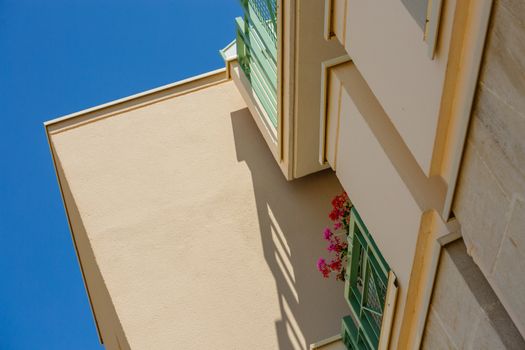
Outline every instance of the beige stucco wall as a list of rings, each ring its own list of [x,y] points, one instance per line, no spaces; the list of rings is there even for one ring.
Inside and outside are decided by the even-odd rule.
[[[93,250],[77,206],[70,188],[67,181],[61,181],[61,189],[71,230],[74,234],[72,238],[84,280],[87,282],[85,286],[94,316],[95,323],[100,340],[103,341],[107,349],[129,349],[129,345],[126,338],[102,275],[95,260]],[[64,179],[63,167],[53,151],[57,173],[60,179]]]
[[[453,209],[461,224],[465,242],[469,253],[484,274],[523,335],[525,335],[525,244],[525,116],[525,29],[523,22],[525,10],[523,1],[501,0],[494,3],[491,26],[489,30],[484,59],[468,135],[467,145],[463,160]]]
[[[430,176],[435,143],[440,121],[440,112],[447,73],[456,5],[456,1],[443,1],[444,5],[439,26],[438,49],[433,59],[429,55],[428,43],[424,39],[424,32],[412,17],[402,1],[366,0],[336,0],[334,4],[333,25],[334,33],[359,69],[372,90],[414,156],[423,171]]]
[[[97,268],[102,285],[95,285],[86,277],[92,297],[107,288],[106,306],[93,302],[97,318],[105,319],[105,310],[114,308],[127,343],[134,349],[269,349],[306,349],[309,344],[336,334],[340,329],[340,318],[350,311],[344,301],[342,283],[321,278],[314,265],[318,257],[326,254],[321,233],[327,222],[330,198],[342,189],[332,171],[326,171],[291,182],[286,181],[269,151],[233,82],[229,81],[175,97],[166,96],[119,112],[117,107],[110,116],[79,117],[48,126],[50,141],[62,170],[59,174],[61,181],[70,191],[65,204],[77,207],[80,230],[73,224],[74,236],[85,236],[77,249],[88,252],[81,264]],[[112,324],[99,321],[103,337],[114,332]],[[104,339],[109,349],[125,347]]]

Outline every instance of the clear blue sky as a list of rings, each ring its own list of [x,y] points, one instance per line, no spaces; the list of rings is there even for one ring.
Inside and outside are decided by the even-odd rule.
[[[221,67],[223,63],[217,51],[234,38],[234,17],[241,12],[238,0],[209,0],[205,1],[167,0],[0,0],[0,225],[0,349],[101,349],[73,248],[42,123],[47,120]]]

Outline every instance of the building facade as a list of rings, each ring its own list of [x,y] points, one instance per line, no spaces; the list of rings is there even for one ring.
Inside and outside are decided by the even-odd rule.
[[[525,349],[525,209],[525,117],[521,108],[525,101],[525,8],[519,1],[505,0],[393,0],[258,1],[241,0],[244,16],[236,19],[236,40],[221,51],[226,68],[45,123],[46,130],[73,238],[101,340],[108,349],[198,349],[213,344],[213,348],[302,349]],[[345,190],[352,204],[348,233],[348,262],[344,284],[323,280],[315,270],[315,256],[322,253],[321,233],[331,197]]]

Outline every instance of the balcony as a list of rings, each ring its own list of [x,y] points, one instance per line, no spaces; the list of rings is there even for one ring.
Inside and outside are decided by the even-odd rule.
[[[241,0],[244,12],[244,18],[240,17],[236,18],[237,36],[237,51],[239,64],[246,77],[250,83],[257,101],[264,111],[273,128],[277,128],[278,121],[277,116],[277,9],[275,0]]]
[[[296,179],[327,167],[323,164],[319,164],[318,157],[320,134],[318,120],[319,116],[321,89],[321,63],[344,54],[344,49],[336,40],[326,41],[323,36],[324,3],[320,1],[294,2],[278,0],[240,0],[244,15],[236,19],[236,46],[234,50],[231,45],[221,51],[226,62],[228,73],[237,86],[273,156],[287,180]],[[237,55],[229,56],[225,55],[226,51],[235,51]]]

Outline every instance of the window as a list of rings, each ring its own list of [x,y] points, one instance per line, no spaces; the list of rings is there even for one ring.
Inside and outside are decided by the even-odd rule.
[[[379,345],[383,318],[385,311],[389,281],[390,269],[377,247],[355,208],[351,208],[348,242],[348,263],[345,287],[345,297],[351,309],[351,315],[343,318],[342,325],[342,333],[343,341],[348,349],[377,349]]]

